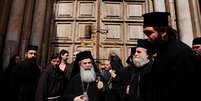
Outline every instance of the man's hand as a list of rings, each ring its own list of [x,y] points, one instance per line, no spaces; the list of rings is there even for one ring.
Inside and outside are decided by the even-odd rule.
[[[114,70],[110,70],[109,72],[110,72],[112,78],[116,78],[117,75],[116,74]]]
[[[97,87],[98,89],[102,89],[104,86],[103,82],[101,81],[97,81]]]
[[[87,98],[82,95],[78,96],[76,96],[73,101],[87,101]]]

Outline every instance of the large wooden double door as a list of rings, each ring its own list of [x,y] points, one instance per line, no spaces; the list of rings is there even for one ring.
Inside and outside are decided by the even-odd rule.
[[[69,62],[73,60],[71,58],[73,52],[77,50],[90,50],[97,61],[102,62],[102,60],[107,59],[109,55],[110,51],[115,51],[121,58],[124,65],[126,59],[130,53],[130,48],[135,46],[137,39],[144,37],[143,32],[143,21],[142,14],[145,13],[148,8],[148,0],[128,0],[124,1],[114,0],[56,0],[54,8],[54,25],[52,34],[50,44],[52,48],[50,53],[54,52],[58,52],[62,49],[67,49],[70,53],[70,57]]]

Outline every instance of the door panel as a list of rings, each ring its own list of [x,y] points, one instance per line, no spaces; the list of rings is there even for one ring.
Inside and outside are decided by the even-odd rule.
[[[144,37],[143,32],[143,24],[142,14],[144,14],[146,10],[147,0],[132,0],[118,1],[108,0],[104,1],[100,0],[60,0],[55,3],[55,17],[54,22],[55,26],[54,31],[54,35],[52,35],[52,39],[50,42],[52,48],[50,53],[57,52],[61,49],[67,49],[70,53],[70,58],[69,62],[71,61],[72,53],[77,50],[90,50],[96,60],[100,62],[103,60],[108,58],[110,51],[115,51],[121,58],[124,65],[126,59],[130,53],[130,48],[136,45],[136,40]]]

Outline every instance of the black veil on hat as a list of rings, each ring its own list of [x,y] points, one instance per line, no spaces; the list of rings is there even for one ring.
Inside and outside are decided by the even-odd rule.
[[[94,67],[95,72],[98,73],[99,73],[99,70],[96,65],[92,55],[90,51],[83,51],[79,52],[76,56],[75,62],[74,63],[72,72],[71,77],[75,76],[76,74],[80,73],[80,69],[79,62],[84,59],[90,58],[92,61],[92,63]]]
[[[136,47],[132,47],[131,50],[130,56],[131,55],[135,54],[136,50]]]
[[[198,37],[193,39],[193,43],[192,44],[194,45],[201,44],[201,37]]]
[[[143,15],[144,19],[144,23],[143,27],[145,28],[146,27],[164,27],[169,25],[168,22],[168,16],[171,14],[168,12],[149,12],[151,13],[147,13]]]
[[[129,64],[131,63],[130,58],[131,60],[132,55],[135,54],[136,51],[136,47],[131,47],[131,49],[130,54],[126,60],[126,63]]]

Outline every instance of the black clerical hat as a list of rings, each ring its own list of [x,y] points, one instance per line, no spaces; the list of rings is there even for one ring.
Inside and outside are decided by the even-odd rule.
[[[147,49],[149,49],[150,46],[148,41],[144,39],[138,39],[137,42],[137,47],[141,47]]]
[[[163,27],[168,26],[168,16],[171,14],[167,12],[149,12],[151,13],[147,13],[143,15],[144,19],[144,23],[143,27]]]
[[[201,37],[198,37],[193,39],[193,44],[192,42],[193,45],[200,44],[201,44]]]
[[[131,50],[130,56],[131,55],[135,54],[136,50],[136,47],[132,47]]]
[[[28,45],[26,48],[26,52],[28,52],[30,50],[36,50],[37,52],[38,46],[32,45]]]
[[[79,53],[76,55],[76,60],[79,61],[84,60],[82,59],[87,59],[88,58],[93,59],[92,55],[90,51],[83,51]]]
[[[148,40],[144,39],[138,39],[137,42],[137,47],[141,47],[147,49],[147,53],[150,55],[153,55],[155,51],[151,44]]]

